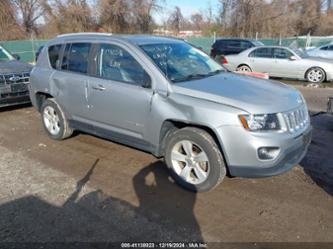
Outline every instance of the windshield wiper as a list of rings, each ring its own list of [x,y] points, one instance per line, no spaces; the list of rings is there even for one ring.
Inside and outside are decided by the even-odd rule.
[[[220,70],[216,70],[206,74],[191,74],[185,77],[177,79],[172,80],[174,83],[179,82],[187,81],[197,79],[199,79],[212,76],[218,74],[222,72],[224,72],[224,70],[222,69],[218,69]]]
[[[172,80],[174,82],[180,82],[192,80],[196,79],[200,79],[205,77],[208,75],[206,74],[191,74],[185,77]]]
[[[213,71],[207,74],[207,76],[212,76],[218,74],[222,72],[226,72],[225,71],[224,69],[220,69]]]

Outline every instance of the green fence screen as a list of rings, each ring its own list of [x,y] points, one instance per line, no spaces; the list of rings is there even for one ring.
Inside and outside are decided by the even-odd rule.
[[[19,41],[12,41],[0,42],[0,44],[10,51],[11,53],[19,55],[22,61],[29,62],[34,62],[35,58],[35,53],[39,47],[44,45],[48,40],[21,40]],[[274,45],[291,46],[299,48],[303,48],[306,46],[306,42],[307,38],[305,37],[295,37],[295,38],[273,39],[258,39],[266,45]],[[201,48],[208,53],[209,53],[211,46],[214,41],[214,37],[194,37],[188,39],[189,42],[196,46]],[[317,47],[322,45],[333,41],[333,37],[311,37],[311,41],[310,46]]]

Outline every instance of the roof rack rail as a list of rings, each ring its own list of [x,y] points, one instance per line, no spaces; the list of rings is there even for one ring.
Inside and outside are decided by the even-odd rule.
[[[92,32],[79,32],[77,33],[71,33],[61,34],[56,37],[60,37],[74,36],[79,35],[105,35],[103,36],[107,35],[110,36],[113,34],[111,33]]]

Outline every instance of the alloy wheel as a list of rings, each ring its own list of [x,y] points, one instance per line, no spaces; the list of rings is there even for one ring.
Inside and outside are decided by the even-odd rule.
[[[197,144],[188,140],[184,140],[179,142],[174,145],[171,151],[171,157],[172,165],[174,172],[186,182],[195,185],[203,183],[208,177],[210,169],[208,157],[205,151]]]
[[[60,132],[60,121],[59,116],[53,107],[49,106],[46,106],[43,112],[43,118],[46,129],[53,135],[55,136],[56,135]]]

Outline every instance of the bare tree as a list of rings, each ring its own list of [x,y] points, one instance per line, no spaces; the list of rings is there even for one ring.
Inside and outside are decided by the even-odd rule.
[[[178,33],[179,33],[184,22],[184,18],[182,14],[181,9],[177,6],[176,6],[170,16],[168,20],[168,22],[172,29]]]
[[[43,3],[44,5],[44,0],[12,0],[12,2],[16,7],[22,19],[22,25],[26,33],[29,34],[33,32],[38,33],[37,22],[37,20],[43,16],[44,12]]]
[[[106,31],[118,33],[125,32],[129,29],[130,25],[130,22],[129,17],[130,19],[129,5],[128,1],[120,0],[102,0],[99,2],[100,8],[100,16],[98,22],[101,27]]]
[[[203,27],[205,23],[204,24],[204,19],[203,15],[199,13],[196,13],[191,15],[190,19],[193,25],[195,30],[202,30]]]
[[[158,0],[136,0],[134,1],[130,1],[132,2],[131,7],[131,11],[134,18],[135,26],[137,26],[137,30],[142,33],[146,33],[150,32],[150,29],[153,23],[152,13],[160,10],[161,8],[160,3],[164,1]]]
[[[23,37],[23,33],[18,24],[15,13],[15,9],[11,2],[8,0],[2,0],[0,3],[0,40],[11,40],[21,38]]]
[[[95,20],[92,16],[91,9],[86,0],[53,0],[44,5],[44,12],[45,10],[44,18],[46,21],[46,29],[50,29],[54,32],[59,33],[78,32],[82,32],[91,31],[96,29],[96,24]]]

